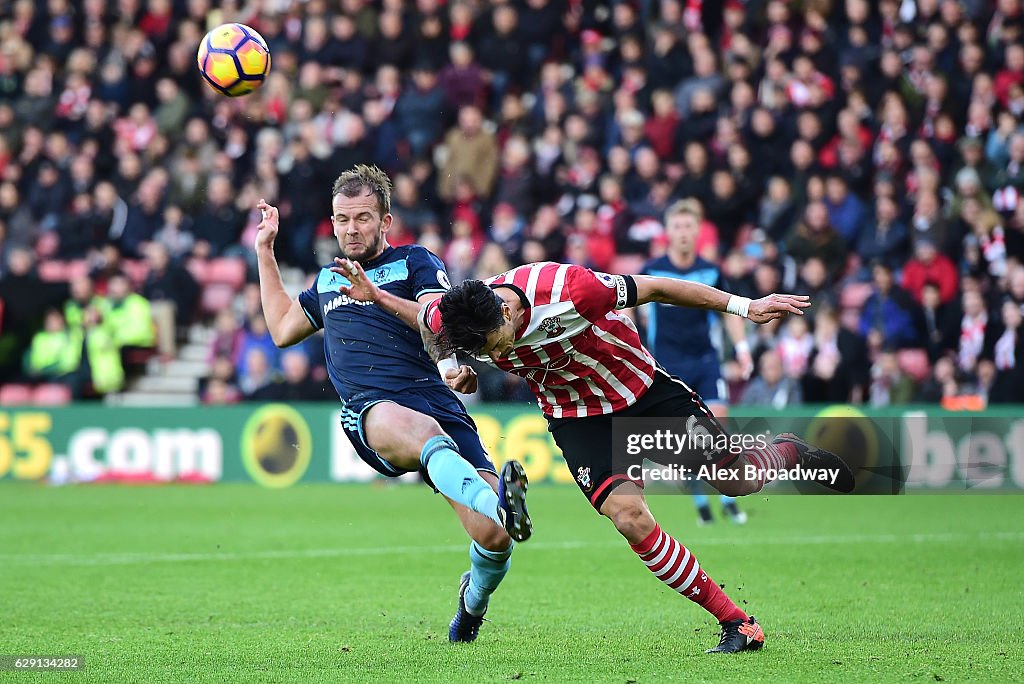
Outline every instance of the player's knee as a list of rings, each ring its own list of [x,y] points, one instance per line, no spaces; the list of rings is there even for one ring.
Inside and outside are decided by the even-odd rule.
[[[508,549],[512,542],[511,538],[503,528],[495,524],[486,526],[482,529],[477,531],[473,536],[475,541],[486,550],[490,551],[499,552]]]
[[[644,501],[640,499],[626,502],[620,505],[615,506],[610,510],[606,514],[619,532],[631,543],[639,543],[653,531],[656,525],[655,521]]]
[[[437,421],[432,417],[423,415],[415,421],[413,425],[409,426],[410,433],[412,434],[417,442],[423,444],[434,437],[441,436],[446,434]]]

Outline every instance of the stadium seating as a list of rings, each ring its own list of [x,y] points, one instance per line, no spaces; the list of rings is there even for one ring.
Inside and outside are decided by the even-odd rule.
[[[82,276],[88,275],[90,269],[87,261],[83,259],[69,261],[51,260],[46,260],[39,263],[38,268],[39,278],[45,282],[68,282]]]
[[[31,399],[33,404],[39,406],[58,406],[65,405],[71,402],[72,396],[70,388],[66,385],[53,383],[48,383],[37,386],[32,392]]]
[[[7,406],[24,405],[28,405],[32,403],[33,388],[29,385],[10,383],[0,386],[0,405]]]

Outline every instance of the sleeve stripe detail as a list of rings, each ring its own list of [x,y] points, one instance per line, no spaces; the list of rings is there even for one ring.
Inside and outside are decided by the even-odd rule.
[[[305,307],[300,305],[300,307],[307,318],[316,330],[321,329],[321,326],[315,321],[311,315],[306,309]]]

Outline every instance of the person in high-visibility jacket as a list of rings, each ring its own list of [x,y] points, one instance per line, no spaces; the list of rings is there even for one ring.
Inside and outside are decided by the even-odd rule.
[[[111,331],[110,324],[103,321],[102,314],[95,308],[89,307],[84,311],[83,327],[75,328],[72,334],[72,343],[78,351],[79,359],[82,359],[82,352],[84,348],[92,388],[96,394],[105,394],[121,390],[124,384],[125,373],[120,354],[120,347]]]
[[[109,279],[106,299],[102,302],[101,309],[105,326],[110,332],[118,348],[125,347],[151,348],[155,346],[156,338],[150,303],[147,299],[133,291],[130,281],[124,274],[118,273]]]
[[[33,336],[30,348],[26,354],[24,364],[26,375],[36,379],[56,380],[70,375],[78,369],[81,353],[81,342],[75,343],[73,334],[66,325],[64,317],[60,311],[51,308],[46,314],[44,321],[44,328]]]

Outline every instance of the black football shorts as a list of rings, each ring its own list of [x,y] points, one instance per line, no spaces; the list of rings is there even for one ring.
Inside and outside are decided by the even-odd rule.
[[[608,495],[618,486],[631,481],[643,487],[642,482],[630,478],[627,472],[630,466],[642,462],[642,455],[633,460],[624,454],[613,457],[613,418],[681,418],[696,417],[699,425],[704,426],[712,436],[726,433],[698,394],[681,380],[658,368],[653,383],[646,393],[633,405],[616,413],[582,418],[548,418],[549,429],[580,489],[598,512]],[[688,453],[684,451],[675,465],[698,466],[707,463],[707,455],[695,451]]]

